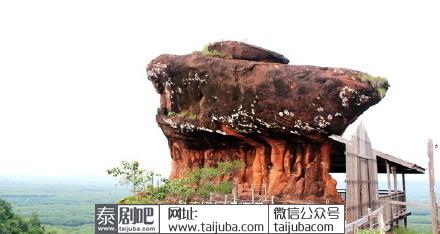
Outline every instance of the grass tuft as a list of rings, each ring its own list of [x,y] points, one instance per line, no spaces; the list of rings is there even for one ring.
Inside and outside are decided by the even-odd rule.
[[[181,111],[181,112],[177,114],[175,114],[179,117],[186,119],[192,120],[196,120],[197,118],[197,114],[187,111]]]
[[[178,112],[180,113],[173,112],[171,111],[167,113],[167,117],[171,117],[175,116],[186,119],[192,120],[196,120],[198,118],[197,114],[193,113],[189,111],[183,110],[185,111]]]
[[[232,58],[232,56],[221,52],[217,50],[215,50],[209,49],[209,44],[203,47],[202,51],[195,51],[194,53],[200,54],[204,56],[214,57],[221,58]]]
[[[403,227],[398,227],[391,231],[392,234],[427,234],[430,232],[423,232],[416,230],[418,231],[411,229],[407,229]],[[361,234],[379,234],[381,233],[379,229],[371,229],[373,230],[367,229],[361,229],[356,233]]]

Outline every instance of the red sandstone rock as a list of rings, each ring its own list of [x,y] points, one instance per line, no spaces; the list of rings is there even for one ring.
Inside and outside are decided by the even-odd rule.
[[[199,53],[180,56],[172,55],[162,55],[152,61],[147,68],[148,76],[161,96],[161,102],[156,119],[169,141],[172,160],[172,169],[171,178],[183,177],[185,170],[206,166],[214,166],[220,161],[240,159],[246,164],[243,170],[232,178],[238,186],[241,195],[247,196],[253,184],[258,194],[262,194],[265,187],[270,195],[274,195],[285,201],[296,201],[305,200],[318,203],[327,200],[340,203],[341,199],[336,190],[336,182],[329,174],[332,147],[327,136],[331,134],[342,134],[346,127],[368,108],[381,100],[389,86],[385,79],[375,78],[364,73],[348,69],[305,66],[286,65],[282,55],[256,47],[236,42],[221,42],[210,45],[214,49],[224,54],[232,55],[232,59],[207,56]]]
[[[269,62],[287,64],[289,63],[289,60],[282,55],[276,52],[271,51],[263,48],[241,42],[229,41],[220,41],[222,42],[217,42],[209,45],[208,48],[210,50],[214,50],[231,57],[235,59]]]

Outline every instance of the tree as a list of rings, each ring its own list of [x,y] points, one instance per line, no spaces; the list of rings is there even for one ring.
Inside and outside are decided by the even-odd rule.
[[[16,215],[12,212],[12,208],[9,202],[0,199],[0,233],[5,234],[44,234],[45,230],[38,218],[37,214],[33,214],[30,220],[24,219],[20,216]]]
[[[29,223],[33,226],[41,226],[41,221],[40,221],[37,213],[36,212],[32,212],[31,216],[29,220]]]
[[[134,196],[136,193],[144,190],[148,184],[153,185],[155,173],[142,169],[141,170],[139,166],[139,162],[135,161],[130,162],[126,161],[122,161],[122,167],[117,167],[107,170],[108,174],[114,177],[120,177],[120,184],[127,184],[131,186],[131,190]]]

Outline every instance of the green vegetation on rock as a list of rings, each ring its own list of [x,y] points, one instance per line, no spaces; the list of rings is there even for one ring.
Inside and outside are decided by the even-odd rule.
[[[185,119],[192,120],[196,120],[198,118],[197,114],[185,110],[178,113],[171,111],[166,114],[169,117],[175,117],[173,116],[179,117]]]
[[[192,170],[186,172],[184,177],[170,180],[164,179],[162,180],[162,184],[156,187],[151,185],[147,185],[144,190],[136,195],[127,197],[122,199],[117,203],[124,204],[169,203],[181,202],[190,203],[196,200],[208,198],[212,193],[219,194],[230,194],[232,191],[233,185],[231,181],[225,181],[219,182],[216,180],[225,176],[229,176],[241,169],[244,165],[243,161],[235,160],[233,161],[219,162],[216,167],[205,167]]]
[[[232,58],[232,56],[221,52],[217,50],[215,50],[209,49],[209,45],[205,45],[202,50],[203,51],[195,51],[194,53],[200,54],[204,56],[216,57],[221,58]]]
[[[273,128],[281,128],[281,127],[277,122],[273,122],[269,124],[271,125],[270,126]]]
[[[386,78],[377,76],[372,76],[366,73],[362,73],[359,77],[360,80],[368,83],[378,91],[380,96],[383,98],[385,96],[387,89],[388,91],[389,85],[388,81]]]
[[[177,114],[175,114],[179,117],[192,120],[196,120],[197,118],[197,114],[191,113],[193,112],[186,111],[182,111],[180,112]]]

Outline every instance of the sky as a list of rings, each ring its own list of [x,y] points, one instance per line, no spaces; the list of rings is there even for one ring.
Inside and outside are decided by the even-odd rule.
[[[280,52],[290,59],[290,63],[349,68],[388,78],[391,86],[384,100],[364,113],[357,121],[348,128],[344,136],[349,138],[360,120],[365,124],[374,148],[422,166],[427,167],[427,139],[431,138],[440,145],[440,83],[439,69],[440,57],[439,4],[433,1],[307,1],[94,1],[0,1],[0,175],[35,176],[104,176],[106,169],[117,165],[123,160],[138,160],[144,168],[169,176],[171,162],[166,139],[155,122],[155,116],[159,103],[159,97],[146,77],[145,68],[149,61],[161,54],[183,54],[202,49],[207,43],[223,40],[238,40]],[[437,178],[440,179],[439,149],[435,149]],[[413,176],[408,179],[426,179],[426,176]]]

